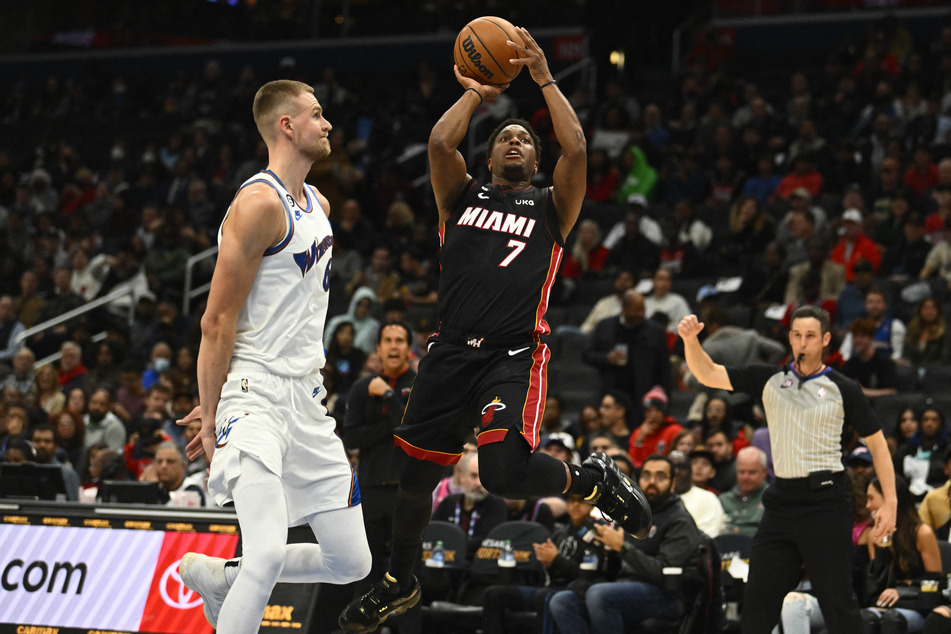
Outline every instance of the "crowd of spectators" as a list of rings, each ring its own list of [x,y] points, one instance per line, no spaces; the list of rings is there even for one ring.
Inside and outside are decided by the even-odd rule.
[[[699,60],[676,79],[676,90],[654,85],[635,93],[621,76],[601,77],[596,95],[582,82],[562,81],[589,135],[588,193],[579,227],[568,243],[549,314],[554,354],[543,448],[581,456],[596,448],[609,451],[632,475],[655,454],[670,454],[673,485],[706,533],[755,531],[756,498],[772,476],[766,423],[758,403],[700,389],[683,365],[675,323],[689,311],[706,323],[704,348],[721,363],[782,362],[786,355],[785,328],[794,309],[806,304],[823,306],[833,318],[834,335],[825,360],[859,382],[882,416],[898,469],[917,501],[946,482],[943,457],[951,443],[942,393],[926,388],[925,376],[951,376],[951,335],[945,315],[951,305],[951,22],[935,41],[915,42],[895,18],[873,24],[862,47],[837,50],[821,68],[789,68],[781,84],[740,74],[729,60]],[[180,450],[199,430],[173,424],[197,403],[195,364],[200,337],[201,299],[184,314],[186,260],[215,244],[218,225],[238,184],[263,167],[266,155],[248,115],[254,90],[269,78],[294,77],[311,82],[333,126],[331,157],[316,164],[310,180],[330,199],[335,236],[331,307],[326,330],[328,409],[342,421],[349,388],[358,377],[381,370],[375,335],[380,323],[403,318],[414,329],[413,360],[425,354],[425,338],[437,327],[438,251],[435,210],[404,151],[420,142],[457,93],[448,75],[421,64],[400,91],[388,93],[324,67],[316,76],[286,57],[275,70],[244,66],[233,80],[213,58],[192,74],[185,69],[163,83],[141,73],[107,76],[98,71],[9,83],[0,88],[1,129],[32,133],[32,144],[0,143],[0,452],[6,460],[62,463],[72,499],[91,499],[99,482],[126,478],[158,481],[165,500],[192,500],[181,492],[201,492],[205,461],[188,461]],[[558,150],[543,103],[537,96],[516,105],[544,139],[541,173],[549,173]],[[24,331],[123,288],[128,296],[39,332]],[[205,259],[194,270],[196,284],[209,280],[213,260]],[[843,455],[861,462],[854,439],[847,439]],[[484,104],[489,117],[506,108]],[[947,531],[947,515],[933,528]]]

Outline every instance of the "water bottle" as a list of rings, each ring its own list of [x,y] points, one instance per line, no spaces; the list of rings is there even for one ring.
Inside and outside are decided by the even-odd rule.
[[[580,564],[580,569],[584,571],[596,571],[598,567],[598,552],[591,546],[585,546],[581,563]]]
[[[445,550],[442,540],[436,542],[436,543],[432,550],[431,557],[426,562],[427,567],[440,568],[444,567],[445,561]]]
[[[498,563],[498,567],[511,568],[516,566],[516,560],[514,550],[510,540],[506,540],[503,546]]]

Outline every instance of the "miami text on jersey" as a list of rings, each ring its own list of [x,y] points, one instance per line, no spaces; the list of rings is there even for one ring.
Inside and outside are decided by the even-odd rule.
[[[302,273],[302,277],[314,266],[333,244],[333,236],[329,235],[319,241],[316,239],[311,247],[303,252],[294,254],[294,258]]]
[[[531,236],[536,220],[506,212],[492,211],[479,207],[469,206],[460,217],[457,225],[472,226],[491,231],[507,233],[527,238]]]

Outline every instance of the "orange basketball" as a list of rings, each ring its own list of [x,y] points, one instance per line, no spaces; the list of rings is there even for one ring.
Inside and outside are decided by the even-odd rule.
[[[507,45],[507,39],[519,44],[521,40],[512,24],[504,19],[492,16],[483,16],[470,21],[458,34],[454,46],[454,61],[462,74],[485,84],[499,85],[511,82],[518,74],[522,67],[511,63],[510,59],[521,57],[521,53]]]

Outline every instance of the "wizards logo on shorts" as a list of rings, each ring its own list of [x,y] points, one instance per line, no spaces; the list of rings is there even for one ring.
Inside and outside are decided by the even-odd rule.
[[[500,401],[499,397],[496,397],[493,401],[488,404],[482,409],[481,424],[482,428],[488,426],[492,422],[495,410],[502,410],[506,408],[506,405]]]
[[[242,417],[236,416],[230,418],[222,428],[217,431],[217,435],[215,448],[221,448],[226,445],[233,426]]]

